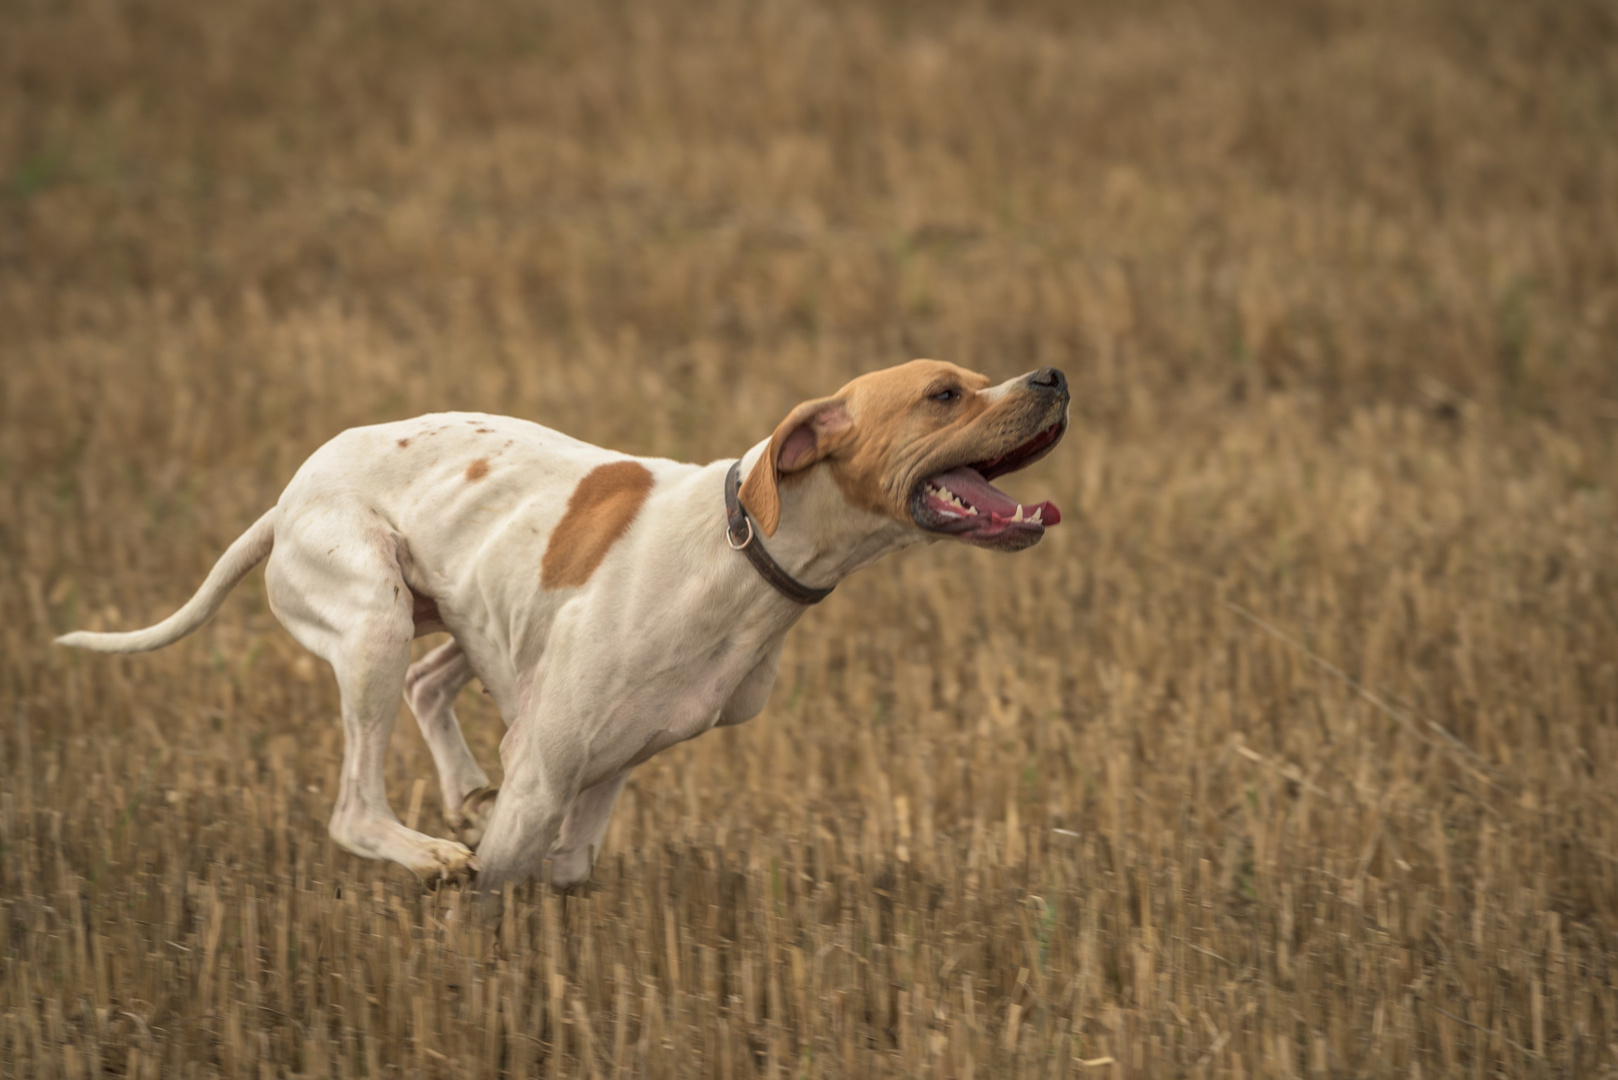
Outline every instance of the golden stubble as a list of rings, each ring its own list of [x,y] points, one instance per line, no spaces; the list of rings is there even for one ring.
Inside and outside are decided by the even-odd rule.
[[[1618,912],[1618,504],[1618,227],[1610,194],[1614,46],[1584,0],[1358,5],[991,5],[648,4],[342,5],[144,0],[140,7],[10,4],[0,34],[0,984],[0,1074],[23,1076],[1006,1077],[1597,1075],[1614,1070]],[[1001,486],[1061,504],[1067,519],[1030,552],[1007,556],[940,543],[884,561],[844,583],[794,629],[765,715],[659,755],[626,786],[589,896],[522,889],[496,935],[455,894],[423,895],[406,871],[344,855],[324,834],[340,779],[341,721],[332,676],[274,623],[256,574],[194,638],[152,655],[103,658],[51,648],[61,630],[141,626],[173,611],[318,445],[342,428],[453,407],[521,415],[625,452],[710,462],[740,455],[796,404],[918,354],[1004,377],[1054,364],[1073,386],[1073,427],[1052,457]],[[401,820],[447,836],[426,745],[402,711],[388,761],[389,794]],[[499,717],[474,685],[455,703],[473,750],[498,781]]]

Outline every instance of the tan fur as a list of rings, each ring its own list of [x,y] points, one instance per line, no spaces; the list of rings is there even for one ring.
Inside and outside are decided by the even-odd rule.
[[[634,461],[619,461],[597,467],[583,478],[570,496],[565,514],[550,536],[542,562],[541,581],[546,589],[575,588],[587,582],[614,543],[629,529],[653,484],[653,476],[644,465]]]
[[[902,521],[909,521],[908,498],[916,482],[933,471],[964,461],[988,459],[1052,423],[1048,405],[1024,395],[991,396],[988,377],[946,362],[920,359],[853,379],[832,396],[797,406],[776,429],[760,467],[752,469],[741,489],[741,500],[767,536],[773,536],[779,518],[780,488],[794,474],[823,458],[849,504]],[[824,429],[827,415],[843,418],[832,430],[816,430],[816,452],[784,469],[779,461],[780,451],[795,430],[807,426]],[[961,396],[950,404],[931,401],[930,395],[946,388],[957,390]]]
[[[836,396],[805,402],[796,407],[777,427],[758,466],[750,471],[739,492],[740,501],[761,527],[766,537],[772,537],[780,523],[780,488],[784,480],[823,459],[847,441],[850,424],[846,408]],[[814,437],[813,449],[789,462],[783,463],[782,452],[787,441],[799,428],[806,428]]]

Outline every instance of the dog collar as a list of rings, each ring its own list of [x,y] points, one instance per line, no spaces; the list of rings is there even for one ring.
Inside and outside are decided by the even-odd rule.
[[[831,594],[833,587],[816,588],[805,585],[790,576],[768,553],[756,533],[752,520],[739,500],[740,474],[741,461],[739,458],[730,468],[725,481],[725,498],[727,515],[726,540],[731,548],[744,554],[763,579],[785,597],[803,605],[817,604]]]

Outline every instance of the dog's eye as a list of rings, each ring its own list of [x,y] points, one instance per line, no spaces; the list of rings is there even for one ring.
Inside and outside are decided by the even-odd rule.
[[[929,399],[935,401],[943,403],[949,403],[959,399],[961,395],[957,389],[953,388],[946,388],[929,394]]]

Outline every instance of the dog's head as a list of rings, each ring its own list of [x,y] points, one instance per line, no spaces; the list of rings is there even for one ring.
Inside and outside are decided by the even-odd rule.
[[[1035,544],[1061,516],[1052,502],[1022,505],[989,483],[994,478],[1024,468],[1049,452],[1066,432],[1069,395],[1065,376],[1049,366],[991,387],[989,378],[945,362],[917,360],[856,378],[832,396],[799,404],[776,428],[763,458],[751,469],[741,490],[741,500],[767,536],[773,535],[780,521],[781,494],[815,467],[826,469],[850,504],[933,533],[1000,550],[1018,550]]]

